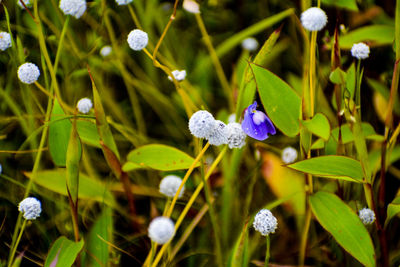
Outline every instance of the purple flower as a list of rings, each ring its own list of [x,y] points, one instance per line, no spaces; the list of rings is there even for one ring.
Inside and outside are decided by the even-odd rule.
[[[256,111],[257,103],[256,100],[253,104],[246,108],[244,114],[244,118],[242,122],[242,128],[245,133],[249,136],[253,138],[261,141],[266,139],[269,137],[268,134],[274,135],[276,132],[275,127],[265,113],[257,110]]]

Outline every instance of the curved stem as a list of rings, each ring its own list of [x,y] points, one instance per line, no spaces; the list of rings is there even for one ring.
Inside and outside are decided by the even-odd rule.
[[[8,266],[8,267],[12,266],[15,254],[20,241],[26,225],[27,220],[24,220],[23,224],[22,225],[17,239],[16,242],[12,248],[12,251],[9,259]]]

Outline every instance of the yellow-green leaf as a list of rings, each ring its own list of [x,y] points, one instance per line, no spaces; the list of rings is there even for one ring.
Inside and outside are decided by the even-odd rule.
[[[376,46],[388,45],[392,45],[394,40],[395,30],[394,26],[386,25],[370,25],[372,26],[367,26],[359,28],[348,33],[340,37],[340,47],[343,49],[351,49],[354,43],[364,42],[368,41],[371,45]]]
[[[83,239],[79,242],[74,242],[68,239],[64,236],[60,236],[54,243],[51,247],[45,262],[44,267],[71,267],[74,262],[78,254],[82,250],[84,243]]]
[[[395,216],[400,213],[400,196],[398,196],[388,205],[387,210],[387,216],[386,220],[385,225]]]
[[[72,125],[69,142],[68,145],[68,149],[66,159],[66,175],[67,189],[69,193],[69,196],[74,204],[75,205],[78,199],[79,177],[79,163],[81,159],[81,143],[77,131],[76,119],[74,119]]]
[[[362,131],[366,139],[370,139],[377,140],[377,141],[382,140],[383,136],[377,135],[373,127],[368,123],[362,123],[361,125]],[[345,124],[341,126],[342,141],[343,145],[354,141],[354,136],[349,126],[349,124]],[[338,126],[337,128],[332,129],[331,133],[335,141],[338,142],[339,130]]]
[[[318,113],[314,115],[314,117],[310,120],[306,120],[302,121],[302,124],[312,133],[317,136],[322,138],[326,141],[329,139],[330,135],[330,125],[328,120],[325,115],[321,114],[322,113]]]

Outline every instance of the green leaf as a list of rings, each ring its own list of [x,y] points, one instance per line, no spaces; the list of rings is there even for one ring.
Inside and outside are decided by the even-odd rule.
[[[82,249],[85,242],[82,240],[76,243],[68,239],[64,236],[60,236],[54,243],[50,249],[44,265],[46,267],[67,267],[72,266],[78,254]]]
[[[359,28],[355,30],[351,31],[345,35],[341,36],[340,41],[340,47],[343,49],[351,49],[354,43],[364,42],[368,41],[372,45],[370,46],[375,46],[392,45],[394,38],[394,34],[395,30],[394,26],[384,25],[370,25],[372,26],[367,26]]]
[[[90,178],[86,175],[80,172],[79,177],[79,199],[85,199],[94,200],[99,202],[103,202],[110,206],[115,207],[116,205],[113,195],[111,193],[103,183],[94,179]],[[40,171],[36,173],[34,182],[39,185],[52,191],[62,195],[67,196],[66,181],[66,170],[62,168],[54,170],[48,170]],[[29,178],[31,178],[31,174],[32,173],[28,172],[23,173]]]
[[[363,171],[360,162],[351,158],[342,156],[321,156],[305,160],[300,161],[286,166],[288,167],[305,173],[307,173],[321,177],[339,179],[351,181],[356,182],[363,182]]]
[[[353,11],[358,11],[358,6],[357,8],[356,0],[322,0],[322,3],[331,6],[335,6],[341,8],[347,9]]]
[[[346,81],[347,76],[346,72],[345,72],[338,67],[333,71],[330,74],[329,78],[332,83],[337,84],[344,84]]]
[[[368,123],[362,123],[361,125],[362,131],[366,139],[380,140],[384,137],[382,136],[377,135],[373,127]],[[342,143],[345,144],[349,143],[354,141],[354,136],[349,126],[349,124],[345,124],[341,126],[342,138]],[[335,141],[338,142],[339,132],[339,128],[337,127],[333,129],[331,133]]]
[[[389,100],[390,92],[389,88],[380,82],[376,80],[369,78],[367,78],[367,84],[375,91],[382,95],[387,101]],[[396,94],[393,107],[395,114],[400,115],[400,103],[399,98]]]
[[[290,86],[273,73],[265,69],[254,64],[250,64],[255,76],[257,87],[260,95],[261,101],[269,117],[278,129],[279,129],[286,135],[290,137],[296,136],[299,132],[299,121],[301,105],[301,98],[294,92]]]
[[[398,196],[388,205],[387,210],[387,217],[385,223],[385,227],[393,217],[400,213],[400,196]]]
[[[355,65],[356,64],[352,63],[347,72],[346,81],[346,88],[350,94],[350,98],[353,99],[355,91],[356,81],[356,74]]]
[[[87,251],[82,260],[84,264],[82,266],[88,266],[95,267],[108,266],[109,260],[109,246],[107,242],[113,243],[112,238],[113,229],[112,218],[112,209],[108,207],[104,207],[103,211],[92,227],[86,239],[86,246],[85,251]]]
[[[369,153],[369,164],[371,167],[372,171],[376,173],[377,172],[381,169],[381,149],[377,149]],[[400,146],[395,146],[391,152],[388,151],[387,154],[388,159],[386,161],[387,165],[390,165],[400,159]]]
[[[350,207],[345,204],[340,198],[333,194],[320,191],[309,197],[312,211],[323,228],[329,232],[344,249],[365,266],[375,266],[375,256],[373,244],[370,236],[364,225]]]
[[[60,167],[66,167],[66,156],[71,129],[72,125],[69,119],[61,119],[66,117],[63,110],[58,102],[57,98],[55,98],[53,108],[51,115],[49,129],[49,138],[48,140],[49,144],[49,148],[50,154],[55,164]]]
[[[67,190],[72,201],[75,206],[78,199],[79,177],[79,165],[81,158],[82,153],[81,152],[81,143],[77,131],[76,118],[74,118],[71,131],[68,145],[68,149],[66,159],[66,176]]]
[[[302,123],[309,131],[317,136],[322,138],[326,141],[329,139],[330,135],[330,125],[328,120],[325,115],[321,114],[322,113],[318,113],[314,115],[314,117],[310,120],[306,120],[302,121]]]
[[[312,144],[311,149],[321,149],[325,147],[325,143],[323,139],[321,138],[318,139]]]
[[[78,119],[77,122],[77,128],[79,136],[82,142],[95,147],[101,148],[100,143],[100,138],[97,129],[96,125],[95,120],[83,119]]]
[[[194,159],[187,154],[173,147],[168,146],[160,144],[152,144],[140,147],[130,152],[127,157],[128,162],[123,165],[123,171],[127,172],[139,168],[150,168],[158,170],[167,171],[184,169],[188,169],[193,163]],[[195,165],[199,167],[199,164]]]

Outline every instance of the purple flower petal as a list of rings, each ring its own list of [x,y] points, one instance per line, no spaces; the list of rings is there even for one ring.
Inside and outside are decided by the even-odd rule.
[[[261,141],[266,139],[270,136],[267,134],[275,134],[276,132],[275,128],[269,118],[262,111],[256,111],[257,103],[256,101],[247,108],[244,113],[244,118],[242,122],[242,128],[245,133],[249,136],[253,138]]]

